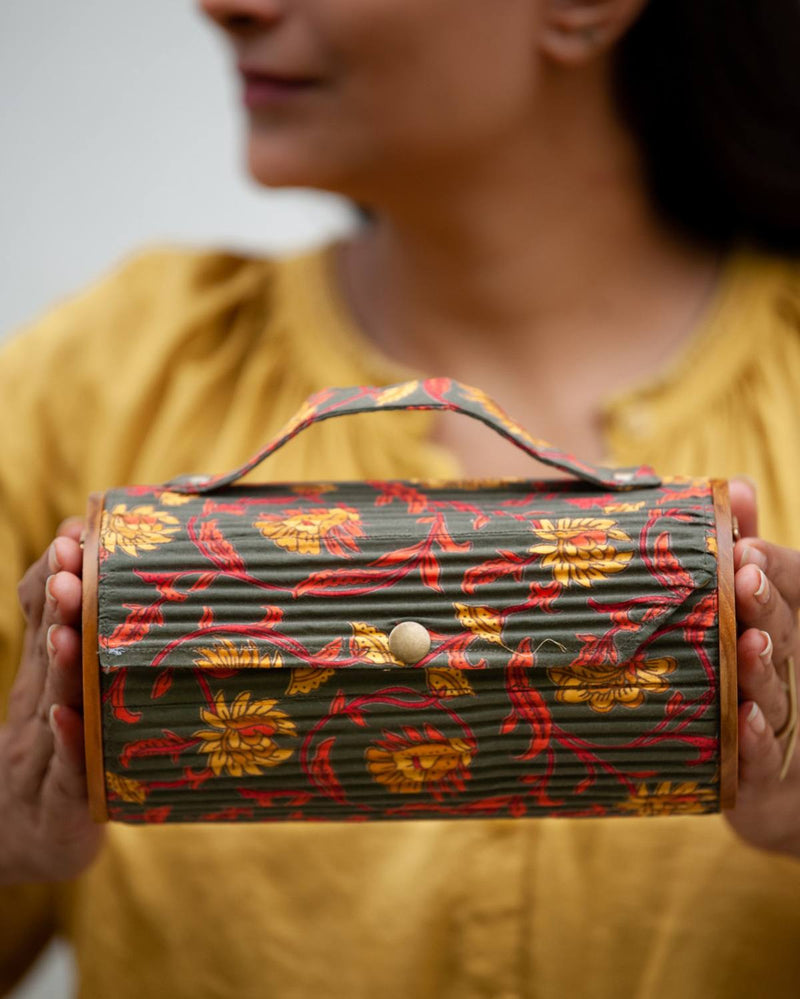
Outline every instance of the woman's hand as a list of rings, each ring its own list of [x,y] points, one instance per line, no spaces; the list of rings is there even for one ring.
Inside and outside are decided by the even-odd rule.
[[[797,623],[800,606],[800,552],[757,539],[755,493],[743,480],[731,480],[731,505],[739,523],[742,536],[734,547],[736,613],[739,632],[737,652],[739,697],[739,783],[736,807],[725,814],[733,827],[745,840],[758,847],[800,857],[800,747],[795,739],[792,751],[792,731],[784,731],[790,718],[789,669],[800,669],[800,630]],[[787,768],[782,780],[785,759]]]
[[[0,729],[0,884],[60,880],[76,876],[94,859],[101,845],[104,829],[91,820],[88,809],[83,738],[80,625],[82,585],[82,552],[79,541],[84,524],[83,518],[69,518],[60,525],[55,539],[42,556],[27,570],[17,589],[27,623],[21,662],[9,700],[7,724]]]

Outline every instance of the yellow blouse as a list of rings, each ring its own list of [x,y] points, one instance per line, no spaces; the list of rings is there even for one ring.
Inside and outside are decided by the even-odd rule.
[[[460,999],[792,996],[800,995],[800,864],[741,844],[720,816],[655,818],[384,822],[362,825],[112,826],[97,864],[71,884],[0,889],[0,991],[10,987],[54,931],[74,945],[83,999],[140,999],[144,995],[293,999]],[[158,482],[186,472],[220,472],[235,467],[266,441],[310,393],[330,384],[387,383],[418,375],[372,348],[349,314],[335,284],[330,246],[270,260],[224,250],[158,245],[124,257],[83,291],[62,300],[0,347],[0,705],[4,703],[20,654],[22,623],[15,585],[66,515],[84,512],[87,493],[123,484]],[[605,423],[609,455],[620,464],[650,462],[663,473],[729,476],[744,471],[759,481],[763,535],[800,548],[800,293],[795,266],[742,250],[730,258],[715,301],[690,344],[659,378],[606,400]],[[316,424],[290,442],[246,480],[459,475],[455,456],[430,440],[435,412],[387,413]]]

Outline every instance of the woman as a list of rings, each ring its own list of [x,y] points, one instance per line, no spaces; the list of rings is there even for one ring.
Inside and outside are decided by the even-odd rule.
[[[199,7],[222,28],[244,73],[294,79],[294,83],[246,84],[249,171],[267,186],[305,186],[340,192],[366,208],[367,221],[351,239],[288,259],[260,260],[233,253],[163,247],[142,251],[3,348],[0,400],[19,425],[0,461],[3,542],[2,675],[9,717],[0,737],[0,861],[6,982],[11,982],[53,930],[75,944],[83,995],[406,996],[790,996],[800,983],[800,767],[789,749],[787,663],[799,662],[800,534],[794,504],[800,482],[791,455],[800,444],[797,269],[769,249],[797,249],[800,226],[795,169],[791,106],[795,4],[745,2],[700,5],[672,0],[315,0],[202,0]],[[653,464],[664,472],[728,476],[743,472],[759,482],[760,540],[751,486],[738,482],[733,497],[745,538],[736,545],[741,767],[738,808],[722,817],[377,823],[364,826],[94,827],[86,812],[79,671],[80,517],[87,492],[127,482],[160,482],[182,472],[232,469],[323,384],[387,383],[421,373],[444,374],[481,386],[532,431],[589,460]],[[467,421],[416,412],[314,426],[277,454],[267,473],[275,479],[531,474],[531,464]],[[29,564],[18,590],[26,621],[12,607],[12,587]]]

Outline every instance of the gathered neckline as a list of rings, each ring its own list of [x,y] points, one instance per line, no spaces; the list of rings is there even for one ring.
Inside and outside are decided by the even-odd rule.
[[[740,246],[727,254],[720,263],[717,278],[691,333],[669,357],[658,374],[638,378],[600,400],[606,454],[603,462],[610,465],[621,463],[615,454],[620,438],[641,439],[670,432],[704,398],[711,399],[756,348],[747,331],[752,317],[754,290],[763,308],[765,270],[775,267],[772,258]],[[339,247],[345,236],[283,259],[291,287],[285,289],[285,309],[296,317],[299,306],[303,323],[312,332],[315,357],[311,358],[320,387],[354,377],[381,384],[450,374],[421,370],[391,357],[368,337],[351,309],[340,283],[337,262]],[[429,433],[435,412],[419,411],[412,427],[421,438]]]

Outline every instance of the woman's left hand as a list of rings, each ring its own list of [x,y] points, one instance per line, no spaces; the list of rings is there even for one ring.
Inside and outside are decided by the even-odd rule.
[[[741,538],[734,546],[735,594],[738,631],[739,747],[739,780],[736,807],[724,813],[732,826],[743,839],[757,847],[800,857],[800,746],[796,740],[784,779],[780,778],[793,733],[785,729],[790,718],[789,669],[800,668],[800,630],[797,617],[800,610],[800,552],[768,543],[757,537],[756,500],[754,490],[746,480],[731,480],[731,508],[739,523]]]

